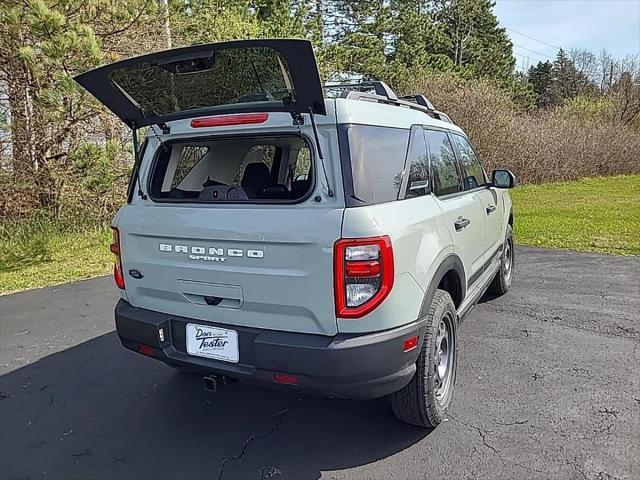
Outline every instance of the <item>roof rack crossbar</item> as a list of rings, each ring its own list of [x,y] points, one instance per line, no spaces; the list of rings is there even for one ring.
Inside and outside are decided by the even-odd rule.
[[[411,95],[399,97],[400,100],[405,100],[425,107],[435,112],[435,108],[428,98],[422,94],[414,94],[416,95]]]
[[[376,95],[386,97],[392,100],[397,100],[398,98],[394,91],[384,82],[380,81],[369,81],[365,82],[323,85],[324,90],[373,90]]]

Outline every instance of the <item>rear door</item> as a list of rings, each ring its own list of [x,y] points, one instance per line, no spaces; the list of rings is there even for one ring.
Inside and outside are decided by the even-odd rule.
[[[458,152],[463,172],[463,186],[481,201],[484,209],[485,221],[485,232],[486,252],[484,258],[484,265],[490,262],[502,244],[503,204],[499,200],[496,192],[489,186],[489,180],[479,159],[469,141],[461,135],[452,134],[452,138]]]
[[[148,198],[136,197],[121,210],[116,220],[120,235],[126,298],[133,306],[193,319],[225,325],[328,335],[336,335],[337,328],[333,296],[333,244],[340,236],[343,210],[342,201],[334,197],[316,201],[319,167],[311,149],[298,149],[301,138],[291,134],[236,134],[212,137],[203,143],[200,139],[180,139],[188,146],[179,151],[169,143],[158,148],[157,139],[151,138],[143,164],[142,183]],[[263,190],[269,195],[252,199],[238,194],[248,180],[269,183]],[[321,137],[332,141],[323,143],[323,150],[329,155],[334,153],[329,143],[337,142],[334,125],[320,125]],[[230,189],[236,190],[236,195],[220,198]],[[209,192],[221,192],[217,199]]]
[[[306,114],[310,109],[319,114],[326,114],[320,80],[311,42],[304,40],[273,39],[269,40],[247,40],[198,45],[168,50],[131,58],[104,66],[75,77],[76,81],[93,95],[131,128],[135,128],[203,115],[226,113],[294,111]]]
[[[446,224],[451,236],[455,251],[462,260],[468,287],[482,274],[483,262],[483,257],[485,249],[485,223],[482,202],[475,194],[464,192],[462,181],[462,173],[454,151],[449,135],[443,131],[427,129],[426,133],[432,176],[432,187],[438,204],[443,212]]]

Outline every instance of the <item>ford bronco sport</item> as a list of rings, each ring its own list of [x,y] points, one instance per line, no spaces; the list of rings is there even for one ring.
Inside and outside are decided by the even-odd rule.
[[[496,170],[489,179],[465,133],[421,95],[400,98],[382,82],[322,87],[310,42],[299,40],[248,40],[179,48],[124,60],[82,74],[75,79],[133,130],[135,160],[127,201],[113,221],[116,284],[122,296],[115,309],[116,330],[124,346],[179,369],[201,373],[210,389],[223,380],[235,379],[335,397],[365,399],[388,396],[397,418],[418,426],[435,427],[447,415],[456,379],[458,325],[486,290],[503,295],[511,285],[514,270],[513,213],[507,189],[516,182],[508,170]],[[138,147],[138,129],[148,127],[145,141]]]

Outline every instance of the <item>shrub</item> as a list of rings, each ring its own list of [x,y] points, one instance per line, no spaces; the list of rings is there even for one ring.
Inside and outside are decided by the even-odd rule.
[[[444,111],[467,132],[489,170],[502,167],[511,169],[522,183],[539,183],[571,180],[587,177],[636,173],[640,172],[640,134],[629,127],[613,123],[606,118],[597,116],[598,110],[606,110],[606,104],[588,106],[584,98],[555,111],[523,111],[516,106],[507,93],[485,81],[462,82],[445,75],[431,75],[418,79],[407,91],[425,93],[439,110]]]

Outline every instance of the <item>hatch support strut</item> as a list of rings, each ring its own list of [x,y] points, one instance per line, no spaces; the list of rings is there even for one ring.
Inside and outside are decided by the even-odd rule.
[[[325,180],[327,187],[327,193],[329,197],[333,197],[334,193],[331,188],[327,174],[325,163],[320,144],[319,136],[314,114],[313,107],[310,107],[309,110],[311,123],[315,139],[317,153],[321,164]]]
[[[141,160],[140,155],[140,148],[138,134],[138,130],[134,122],[131,125],[133,143],[134,157],[134,164],[131,178],[130,183],[127,202],[131,204],[134,184],[137,184],[138,192],[137,190],[138,195],[143,199],[147,200],[147,197],[141,189],[139,172]]]

